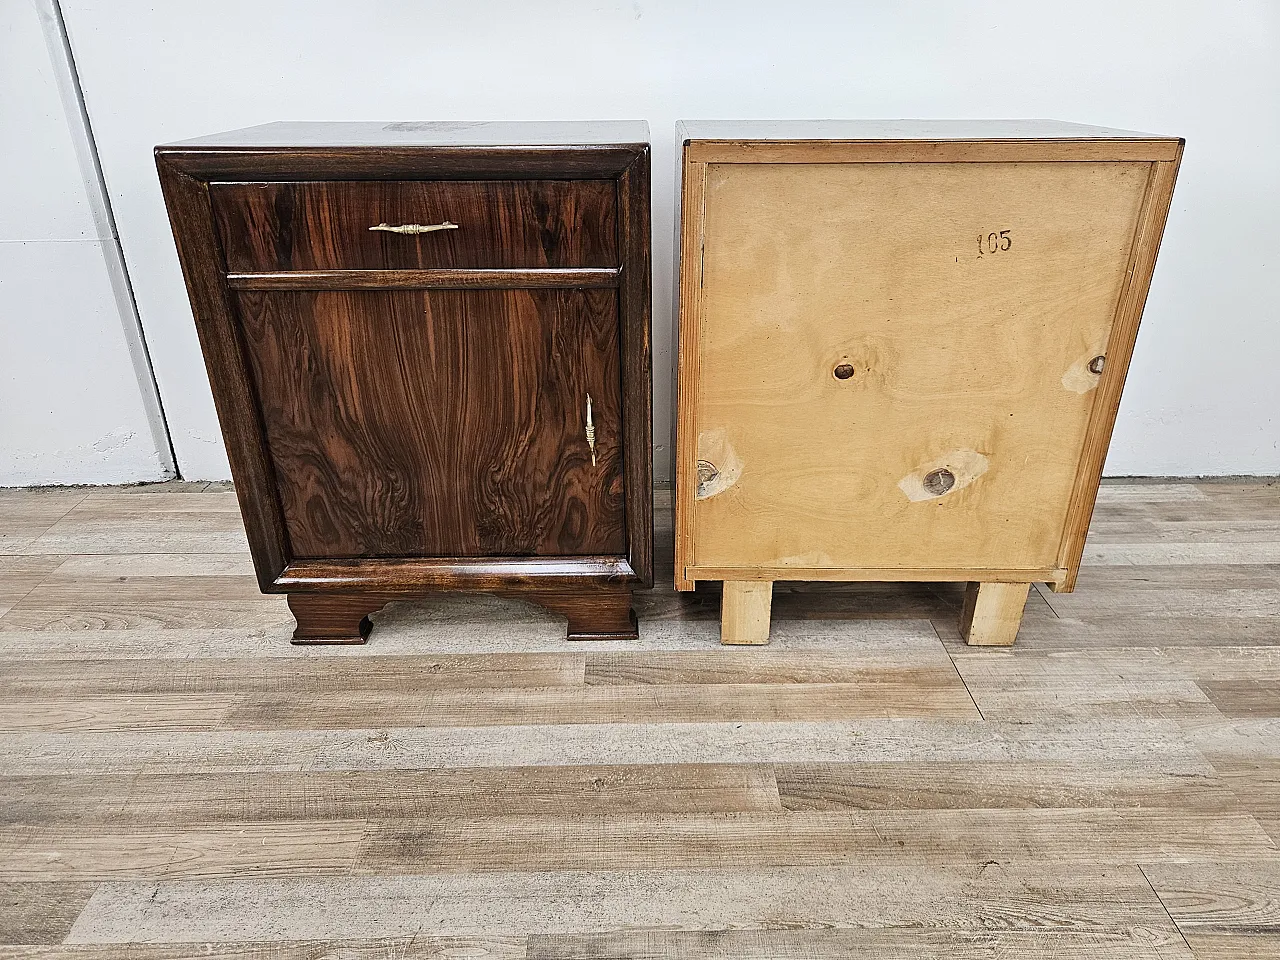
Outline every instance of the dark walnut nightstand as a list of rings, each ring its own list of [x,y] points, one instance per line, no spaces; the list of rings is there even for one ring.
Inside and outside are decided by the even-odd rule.
[[[286,593],[298,623],[294,642],[361,642],[369,632],[368,615],[390,601],[447,589],[483,591],[526,598],[567,616],[570,639],[636,637],[630,588],[652,584],[649,146],[647,124],[609,123],[279,123],[156,148],[158,169],[225,439],[260,586],[265,592]]]

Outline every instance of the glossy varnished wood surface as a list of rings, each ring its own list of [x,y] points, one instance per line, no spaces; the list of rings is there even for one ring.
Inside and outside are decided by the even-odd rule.
[[[1170,960],[1273,957],[1280,942],[1280,803],[1280,486],[1267,482],[1103,484],[1076,593],[1032,592],[1018,646],[1004,651],[965,648],[955,629],[964,588],[951,584],[785,584],[775,587],[773,646],[730,650],[718,647],[715,591],[672,592],[669,503],[660,510],[660,587],[638,598],[641,640],[565,647],[564,622],[529,605],[474,595],[387,606],[366,647],[293,648],[286,598],[258,594],[233,492],[221,485],[0,492],[0,958],[164,960],[201,956],[285,959],[320,956],[548,958],[747,957]]]
[[[190,150],[199,148],[254,149],[300,148],[304,149],[351,148],[492,148],[526,150],[539,147],[614,146],[621,144],[646,145],[649,140],[649,129],[646,121],[610,120],[584,120],[580,121],[402,121],[388,122],[366,121],[277,121],[185,140],[170,147]]]
[[[274,180],[304,180],[340,177],[359,179],[441,179],[616,178],[648,151],[649,131],[645,121],[483,122],[284,122],[269,123],[157,147],[157,156],[195,177],[229,180],[269,177]]]
[[[291,183],[215,183],[210,188],[228,269],[233,272],[346,269],[617,267],[616,181],[592,180],[395,181],[334,181]],[[403,235],[368,229],[375,225],[435,225],[448,221],[458,228],[417,235]]]
[[[288,561],[288,544],[278,498],[274,495],[270,459],[250,383],[243,341],[225,279],[225,268],[214,223],[207,184],[179,169],[172,160],[157,155],[157,170],[205,364],[232,475],[235,481],[260,588],[267,591]]]
[[[293,558],[595,555],[624,552],[620,362],[616,296],[614,291],[556,290],[239,293],[238,305]],[[585,434],[585,406],[588,393],[593,401],[597,462],[593,467]]]
[[[234,291],[588,291],[611,297],[616,309],[619,431],[622,546],[613,557],[565,555],[564,590],[575,580],[587,591],[622,571],[626,580],[646,586],[652,582],[648,147],[644,123],[490,124],[276,124],[156,149],[156,159],[235,476],[260,586],[268,592],[284,590],[282,574],[290,568],[291,590],[324,590],[324,581],[311,578],[309,562],[293,553],[249,365],[250,348],[236,308]],[[606,266],[451,267],[248,271],[228,271],[211,193],[223,185],[275,183],[269,189],[291,197],[289,186],[334,181],[374,196],[421,191],[472,198],[481,193],[513,201],[500,210],[485,212],[494,242],[528,243],[532,259],[555,257],[566,249],[583,250],[588,261],[604,248],[613,251]],[[540,571],[524,571],[516,554],[477,578],[463,557],[417,571],[392,591],[401,596],[426,576],[433,589],[494,589],[490,574],[512,589],[533,577],[540,582],[534,592],[560,611],[568,610],[565,592],[546,593]],[[587,224],[577,239],[561,219],[590,216],[573,192],[578,188],[604,205],[596,211],[614,227]],[[348,568],[343,587],[378,593],[392,568],[379,567],[363,585],[364,568]],[[607,633],[619,619],[617,611],[582,594],[570,622],[596,608]],[[278,236],[268,246],[292,253],[292,237]],[[366,392],[362,411],[378,405]],[[292,144],[278,142],[294,132],[300,138]],[[497,142],[505,131],[512,134],[511,142]],[[565,203],[550,204],[550,193]]]
[[[652,364],[652,340],[650,166],[647,146],[643,156],[630,163],[618,178],[619,218],[623,257],[627,266],[623,274],[618,301],[623,320],[621,325],[623,393],[624,469],[628,541],[627,559],[639,584],[647,588],[653,584],[654,550],[652,408],[653,373]]]

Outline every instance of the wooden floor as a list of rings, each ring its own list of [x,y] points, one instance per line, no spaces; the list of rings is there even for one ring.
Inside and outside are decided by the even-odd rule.
[[[660,588],[639,599],[640,642],[567,645],[562,624],[535,608],[478,596],[387,608],[366,648],[291,648],[286,603],[256,591],[233,493],[221,486],[0,492],[0,944],[0,958],[586,958],[1161,958],[1280,958],[1280,483],[1114,483],[1103,488],[1077,593],[1034,591],[1014,650],[968,649],[958,641],[959,585],[778,585],[771,647],[719,649],[714,589],[678,597],[670,588],[670,516],[659,538]]]

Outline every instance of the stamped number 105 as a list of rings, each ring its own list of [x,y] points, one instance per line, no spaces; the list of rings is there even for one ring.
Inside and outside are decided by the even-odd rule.
[[[1011,230],[1008,229],[977,236],[977,244],[980,257],[986,255],[1010,250],[1012,245]]]

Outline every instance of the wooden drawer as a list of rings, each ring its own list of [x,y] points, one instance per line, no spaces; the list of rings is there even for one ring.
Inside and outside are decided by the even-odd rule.
[[[229,272],[347,269],[515,268],[615,267],[618,263],[616,182],[611,180],[493,180],[485,181],[349,181],[212,183],[210,193]],[[369,229],[375,226],[438,225],[447,222],[457,227],[410,235]]]

